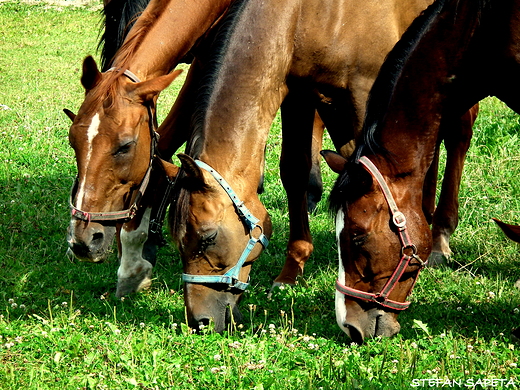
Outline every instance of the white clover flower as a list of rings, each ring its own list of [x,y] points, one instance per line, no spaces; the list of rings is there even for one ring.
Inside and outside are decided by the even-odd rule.
[[[212,367],[210,370],[211,373],[215,374],[219,372],[220,370],[220,368],[218,367]]]
[[[515,314],[518,314],[520,311],[520,309],[517,307],[516,306],[513,310],[514,315]]]
[[[142,322],[138,325],[142,328],[146,327],[145,326],[145,323]]]
[[[269,323],[269,329],[275,329],[275,325],[271,323],[270,325]]]
[[[494,292],[490,291],[488,293],[488,298],[491,299],[495,298],[496,294]]]
[[[215,354],[213,357],[214,360],[216,361],[220,361],[221,359],[221,355],[219,354]]]

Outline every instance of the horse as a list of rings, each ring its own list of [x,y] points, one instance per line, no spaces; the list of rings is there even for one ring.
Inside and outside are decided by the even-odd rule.
[[[192,69],[176,104],[162,126],[156,129],[154,110],[141,111],[141,123],[148,122],[151,135],[155,135],[151,149],[163,158],[154,159],[157,164],[150,163],[151,173],[148,178],[143,177],[140,182],[147,183],[148,192],[155,192],[153,197],[147,196],[132,204],[138,219],[126,213],[107,218],[104,214],[91,218],[97,212],[79,213],[72,197],[70,203],[73,216],[68,232],[69,251],[78,258],[87,261],[101,262],[108,252],[115,232],[121,264],[118,273],[117,298],[150,287],[151,275],[159,245],[164,243],[161,232],[162,223],[171,187],[172,167],[165,163],[187,138],[186,132],[182,130],[188,127],[190,112],[185,102],[192,100],[196,86],[197,71]],[[180,61],[190,61],[195,53],[200,60],[206,44],[211,41],[211,31],[225,12],[232,0],[207,1],[197,4],[186,4],[180,1],[154,1],[142,16],[135,29],[131,28],[148,4],[148,0],[112,0],[104,5],[105,28],[99,45],[102,49],[102,69],[105,73],[120,69],[122,74],[131,82],[140,82],[141,78],[152,78],[159,74],[165,74],[167,69],[172,68]],[[320,118],[316,116],[314,129],[313,168],[309,182],[309,197],[308,210],[312,213],[321,197],[323,186],[319,167],[320,159],[319,153],[324,126]],[[122,106],[113,107],[109,107],[99,119],[99,127],[107,129],[107,133],[113,132],[108,118],[122,118],[128,115],[133,108]],[[84,61],[84,79],[102,79],[95,63],[90,57]],[[103,188],[109,178],[95,174],[88,185]],[[107,89],[105,101],[111,99],[111,95],[118,94],[121,88],[110,86],[111,80],[103,87]],[[181,32],[166,45],[162,44],[168,37],[156,31],[177,31]],[[76,234],[77,226],[82,219],[86,229]],[[87,98],[82,106],[101,103]],[[74,198],[82,180],[80,176],[78,182],[73,188]],[[173,13],[162,17],[157,17],[167,8]],[[71,111],[64,110],[74,123],[76,117]],[[140,77],[121,67],[124,62],[124,67],[133,69]],[[77,157],[78,170],[84,162]],[[153,48],[148,50],[140,49],[141,44]],[[155,51],[154,47],[162,46],[165,51]],[[144,104],[153,108],[157,102],[155,97],[153,104]],[[147,210],[148,217],[142,218],[143,210]],[[106,181],[100,187],[95,180]],[[120,197],[129,197],[129,193],[121,193]],[[84,85],[88,94],[92,88]],[[134,161],[130,157],[127,166]],[[177,106],[182,106],[181,115]],[[148,119],[144,116],[146,112],[150,115]],[[163,175],[168,169],[171,174]],[[76,147],[84,148],[81,143]],[[141,69],[142,75],[135,69]],[[97,149],[90,152],[96,154]]]
[[[69,141],[75,153],[78,173],[70,198],[71,218],[67,235],[69,250],[82,261],[102,262],[109,252],[115,235],[118,239],[118,249],[120,260],[116,296],[121,297],[149,287],[162,224],[162,216],[167,205],[163,196],[171,185],[169,181],[176,173],[176,168],[158,157],[165,141],[171,143],[166,135],[160,139],[155,113],[157,97],[180,73],[171,71],[226,11],[231,0],[214,0],[197,3],[174,0],[152,0],[127,35],[123,45],[111,59],[112,45],[103,53],[111,67],[101,74],[92,56],[84,60],[81,82],[85,90],[85,98],[77,115],[65,110],[73,123],[69,132]],[[179,147],[188,136],[177,130],[177,140]]]
[[[517,92],[520,79],[519,64],[520,2],[516,0],[437,0],[415,20],[387,57],[371,90],[363,130],[363,141],[357,147],[351,159],[345,159],[332,152],[323,153],[330,167],[340,174],[330,194],[330,204],[336,216],[336,230],[340,256],[338,280],[336,284],[336,315],[339,326],[347,332],[354,341],[361,342],[367,337],[395,335],[399,330],[398,314],[410,305],[406,300],[432,249],[432,236],[422,206],[422,191],[426,173],[432,162],[439,139],[449,132],[445,125],[457,118],[486,96],[495,96],[520,113],[520,103]]]
[[[359,2],[348,0],[321,1],[317,0],[264,1],[260,2],[241,0],[233,3],[215,39],[201,78],[200,92],[188,112],[193,111],[190,134],[185,153],[179,155],[181,165],[170,210],[169,226],[172,238],[179,249],[184,267],[184,292],[188,322],[194,330],[213,321],[215,330],[222,331],[230,321],[240,319],[238,303],[247,285],[252,264],[267,244],[272,228],[268,213],[258,198],[256,189],[260,181],[264,150],[270,125],[277,111],[281,107],[283,140],[280,162],[281,179],[288,197],[290,234],[285,265],[273,284],[295,284],[313,250],[313,245],[308,223],[306,189],[312,158],[312,131],[316,110],[324,123],[338,151],[356,137],[362,123],[367,95],[385,56],[415,17],[428,5],[428,1],[402,2]],[[457,134],[469,132],[459,117],[452,121]]]

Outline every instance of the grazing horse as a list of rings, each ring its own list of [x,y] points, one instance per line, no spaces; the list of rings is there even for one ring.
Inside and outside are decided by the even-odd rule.
[[[337,0],[325,2],[319,0],[259,1],[234,1],[213,45],[203,72],[201,92],[195,101],[193,119],[186,154],[181,154],[182,172],[177,179],[175,200],[170,209],[170,229],[180,251],[184,266],[185,299],[189,324],[194,328],[214,320],[216,330],[223,330],[230,319],[241,317],[236,304],[247,285],[251,266],[267,243],[271,228],[268,213],[258,198],[256,189],[260,180],[264,149],[270,125],[277,111],[281,107],[283,140],[280,165],[282,181],[287,194],[289,206],[290,234],[285,265],[274,284],[294,284],[313,250],[313,246],[308,223],[306,190],[312,159],[311,149],[313,124],[317,110],[338,150],[352,140],[360,130],[368,93],[385,56],[412,21],[430,2],[370,1]],[[460,117],[453,121],[456,134],[463,133]]]
[[[85,89],[85,98],[77,115],[67,112],[73,123],[69,132],[70,143],[75,152],[78,171],[78,177],[71,196],[72,215],[68,230],[69,248],[78,259],[99,263],[106,257],[117,231],[120,262],[116,295],[120,297],[148,286],[151,280],[151,272],[155,257],[157,235],[149,233],[149,224],[160,227],[160,211],[152,210],[152,205],[163,204],[161,197],[168,185],[168,177],[174,177],[177,169],[156,157],[164,147],[158,144],[155,114],[155,104],[159,93],[171,83],[179,72],[169,73],[195,44],[227,10],[230,0],[202,0],[194,3],[177,0],[152,0],[129,32],[124,43],[110,63],[112,68],[101,74],[91,56],[84,60],[81,81]],[[179,147],[188,136],[181,127],[174,139]],[[164,136],[162,141],[174,147],[169,137]]]
[[[486,96],[492,95],[502,100],[516,111],[520,113],[520,100],[517,92],[520,85],[520,0],[436,0],[411,26],[388,56],[371,91],[363,130],[364,140],[357,148],[352,158],[347,160],[333,153],[324,153],[329,164],[334,170],[341,173],[331,193],[330,202],[337,214],[336,218],[340,265],[336,297],[336,313],[338,324],[357,342],[372,336],[391,336],[399,331],[398,313],[410,305],[406,300],[432,248],[432,236],[422,208],[422,191],[426,173],[432,162],[438,140],[447,132],[444,124],[457,118]]]

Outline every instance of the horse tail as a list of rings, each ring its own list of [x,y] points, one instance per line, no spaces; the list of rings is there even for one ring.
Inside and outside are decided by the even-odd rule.
[[[122,45],[129,31],[137,19],[147,6],[150,0],[109,0],[105,2],[102,12],[103,21],[100,30],[100,40],[97,49],[101,51],[101,63],[103,72],[109,69],[116,53]]]

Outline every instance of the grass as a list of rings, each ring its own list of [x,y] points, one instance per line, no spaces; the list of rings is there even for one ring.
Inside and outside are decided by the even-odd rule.
[[[517,245],[507,241],[490,220],[491,216],[518,223],[519,163],[518,117],[495,99],[484,100],[467,161],[461,192],[461,223],[453,239],[454,260],[446,268],[423,271],[415,289],[411,308],[400,315],[401,333],[392,339],[370,340],[362,346],[352,345],[336,325],[333,299],[337,257],[333,222],[323,201],[311,219],[316,249],[299,286],[278,291],[271,301],[266,296],[270,285],[283,263],[288,230],[287,210],[277,168],[280,142],[280,121],[276,119],[269,142],[266,191],[263,199],[274,221],[274,235],[270,246],[253,267],[252,283],[241,305],[245,320],[221,336],[208,329],[201,335],[192,335],[185,322],[179,259],[174,248],[166,245],[160,252],[152,290],[119,301],[113,297],[118,263],[115,254],[103,265],[70,262],[66,257],[65,231],[68,221],[68,194],[75,172],[74,158],[67,139],[69,121],[60,110],[65,107],[77,111],[83,94],[79,81],[82,58],[96,52],[100,13],[89,8],[60,8],[0,2],[0,389],[248,389],[401,389],[413,387],[511,388],[510,379],[518,386],[520,377],[518,345],[510,339],[510,330],[520,325],[520,292],[512,286],[520,276]],[[160,97],[160,114],[163,118],[181,83],[177,82]],[[326,188],[330,189],[335,177],[324,165]]]

